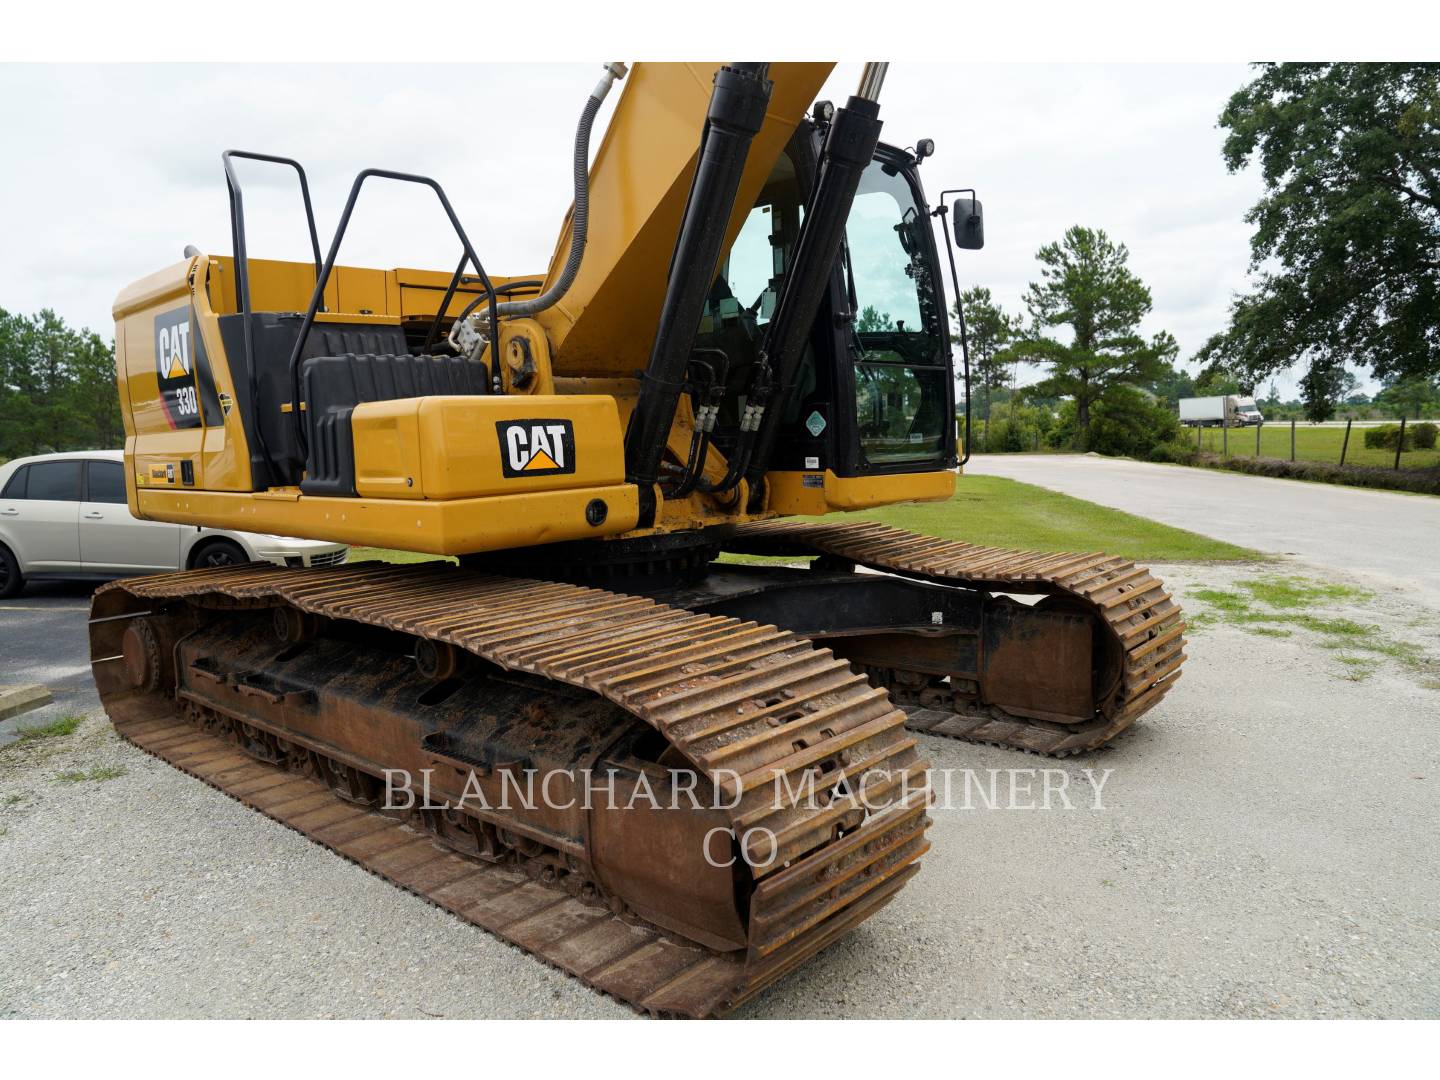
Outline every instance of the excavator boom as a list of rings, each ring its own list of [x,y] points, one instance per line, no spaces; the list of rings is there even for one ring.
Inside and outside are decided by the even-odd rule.
[[[699,132],[703,129],[718,63],[638,64],[631,68],[589,173],[589,237],[579,275],[559,303],[536,317],[549,338],[558,376],[630,378],[645,368],[666,291],[666,283],[699,151]],[[773,85],[761,127],[753,139],[732,211],[723,227],[725,249],[733,243],[769,174],[832,70],[832,63],[770,63],[767,77]],[[571,245],[572,223],[568,216],[551,260],[547,286],[559,274]]]

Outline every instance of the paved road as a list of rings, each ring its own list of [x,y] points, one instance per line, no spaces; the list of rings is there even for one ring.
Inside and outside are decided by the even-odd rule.
[[[45,582],[29,584],[19,598],[0,599],[0,684],[38,683],[50,688],[54,701],[48,706],[0,722],[0,745],[10,742],[17,727],[40,725],[67,715],[84,713],[99,707],[89,668],[86,620],[93,584]]]
[[[1440,498],[1253,476],[1216,470],[1187,468],[1084,455],[980,455],[965,466],[968,473],[1006,477],[1038,485],[1237,544],[1272,553],[1292,555],[1313,566],[1344,569],[1378,579],[1377,584],[1409,588],[1426,595],[1431,607],[1440,607],[1440,563],[1433,557],[1440,537]]]

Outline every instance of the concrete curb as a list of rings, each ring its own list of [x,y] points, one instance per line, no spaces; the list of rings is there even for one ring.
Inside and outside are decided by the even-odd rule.
[[[51,692],[43,686],[38,684],[0,686],[0,720],[4,720],[51,703],[53,699]]]

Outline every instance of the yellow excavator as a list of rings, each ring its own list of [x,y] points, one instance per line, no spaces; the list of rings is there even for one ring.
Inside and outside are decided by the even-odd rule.
[[[883,906],[920,867],[931,799],[915,730],[1061,756],[1103,746],[1173,687],[1184,658],[1180,610],[1148,571],[1104,554],[1013,552],[913,534],[835,513],[953,496],[960,456],[952,347],[937,232],[957,291],[954,250],[982,246],[982,208],[973,191],[945,191],[932,209],[918,177],[931,140],[903,149],[879,141],[883,64],[870,64],[844,106],[814,101],[832,67],[822,63],[609,64],[585,104],[574,142],[574,202],[544,272],[490,275],[438,182],[409,173],[367,168],[355,179],[332,241],[322,255],[304,169],[293,159],[235,151],[224,154],[234,253],[185,252],[185,260],[126,287],[114,305],[129,509],[143,519],[286,534],[456,558],[407,564],[364,561],[322,568],[224,564],[114,583],[96,591],[90,623],[93,671],[106,708],[123,737],[263,813],[638,1009],[665,1016],[720,1016],[763,989]],[[455,269],[371,269],[338,261],[361,189],[378,180],[428,186],[456,234]],[[293,263],[249,257],[240,164],[293,169],[303,201],[313,259]],[[601,103],[622,79],[624,88],[590,167],[590,134]]]

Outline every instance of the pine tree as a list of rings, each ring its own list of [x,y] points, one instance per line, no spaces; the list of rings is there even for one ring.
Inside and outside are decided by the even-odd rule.
[[[1178,351],[1174,338],[1164,330],[1147,340],[1139,332],[1139,323],[1152,309],[1151,292],[1128,267],[1129,252],[1124,244],[1115,244],[1103,230],[1073,226],[1060,241],[1043,246],[1036,255],[1041,264],[1041,280],[1030,285],[1024,298],[1033,324],[1027,335],[1010,349],[1015,356],[1048,366],[1050,374],[1034,388],[1037,394],[1070,397],[1076,401],[1079,449],[1088,449],[1090,442],[1091,407],[1112,387],[1121,384],[1144,385],[1159,376]],[[1069,342],[1049,334],[1062,327],[1069,329]]]

